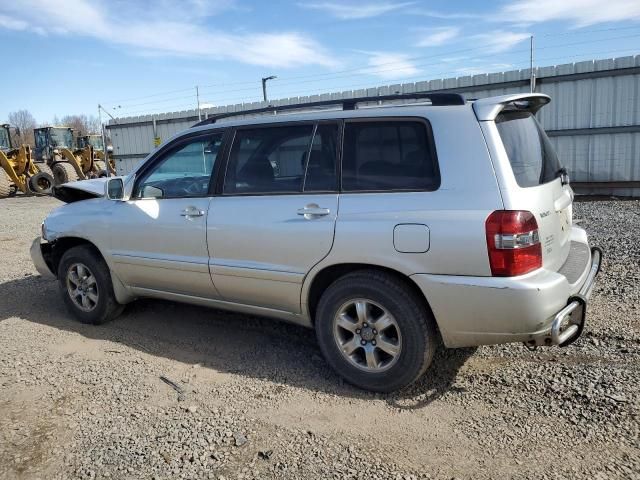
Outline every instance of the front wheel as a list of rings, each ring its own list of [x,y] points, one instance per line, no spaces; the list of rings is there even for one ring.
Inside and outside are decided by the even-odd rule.
[[[406,284],[390,274],[374,271],[358,271],[339,278],[322,295],[317,310],[315,327],[320,347],[329,364],[350,383],[363,389],[381,392],[390,392],[411,384],[424,374],[431,362],[437,345],[437,337],[434,318],[417,296]]]
[[[92,248],[84,244],[70,249],[63,254],[58,267],[58,278],[60,290],[64,301],[69,311],[79,320],[83,323],[94,324],[102,324],[118,316],[122,311],[124,307],[118,303],[115,297],[109,269],[103,258]]]

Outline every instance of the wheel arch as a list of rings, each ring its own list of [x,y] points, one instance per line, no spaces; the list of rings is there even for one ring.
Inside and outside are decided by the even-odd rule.
[[[403,283],[414,292],[416,296],[421,302],[426,310],[436,322],[437,328],[437,320],[434,315],[428,300],[424,293],[410,276],[392,268],[379,265],[362,263],[342,263],[327,266],[318,271],[309,280],[306,289],[303,289],[303,302],[305,302],[306,311],[311,325],[315,324],[315,312],[322,293],[337,279],[347,274],[357,271],[377,271],[386,273],[394,277]]]
[[[112,282],[115,296],[118,302],[122,304],[129,303],[135,299],[118,277],[101,251],[93,242],[85,238],[76,236],[58,237],[52,244],[47,255],[45,255],[45,260],[51,271],[58,278],[58,267],[61,259],[65,252],[74,247],[85,245],[89,247],[104,260],[108,267]]]

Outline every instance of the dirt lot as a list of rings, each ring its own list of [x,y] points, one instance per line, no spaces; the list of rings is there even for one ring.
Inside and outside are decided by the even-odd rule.
[[[484,479],[489,478],[640,478],[640,202],[590,202],[577,204],[575,216],[607,253],[603,271],[593,295],[588,323],[581,341],[566,349],[543,349],[533,353],[518,345],[440,352],[426,378],[409,390],[389,396],[364,393],[342,383],[321,358],[312,331],[263,319],[159,301],[140,301],[129,306],[118,321],[99,327],[82,326],[69,317],[58,295],[56,283],[39,278],[31,264],[27,250],[44,217],[59,202],[45,198],[15,198],[0,200],[0,478],[402,478]],[[180,394],[159,378],[163,374],[182,389]]]

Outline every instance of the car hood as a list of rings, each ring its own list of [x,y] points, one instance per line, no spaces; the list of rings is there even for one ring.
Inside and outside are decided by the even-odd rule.
[[[53,187],[52,191],[52,195],[56,198],[66,203],[72,203],[78,201],[94,198],[104,197],[105,191],[105,185],[109,178],[103,178],[84,180],[67,183]]]

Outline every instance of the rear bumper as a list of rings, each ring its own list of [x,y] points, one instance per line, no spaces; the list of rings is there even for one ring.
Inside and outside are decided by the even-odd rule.
[[[591,250],[591,264],[587,278],[578,293],[569,298],[568,304],[559,312],[555,316],[551,326],[551,343],[555,345],[566,346],[572,343],[579,338],[583,330],[586,318],[587,302],[595,283],[595,279],[600,270],[603,253],[599,247],[593,247]],[[546,344],[548,338],[546,335],[533,340],[533,345]]]
[[[424,293],[432,309],[446,347],[458,347],[521,342],[531,345],[568,345],[577,339],[581,333],[584,325],[587,300],[591,292],[602,261],[602,250],[593,247],[583,265],[583,269],[573,283],[562,273],[542,269],[523,276],[506,278],[490,277],[473,277],[419,274],[411,276]],[[578,231],[575,240],[588,247],[586,236],[583,231]]]
[[[34,265],[36,269],[41,276],[45,278],[51,279],[55,279],[56,277],[52,272],[46,262],[43,255],[41,237],[36,237],[32,243],[30,250],[30,254]]]

